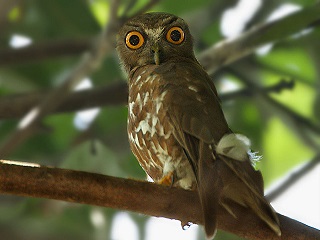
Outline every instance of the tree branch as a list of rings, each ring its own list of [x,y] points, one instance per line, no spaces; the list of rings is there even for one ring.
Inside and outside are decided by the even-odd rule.
[[[52,113],[72,112],[91,108],[95,107],[99,107],[107,105],[123,105],[127,104],[128,90],[126,82],[122,81],[116,83],[110,84],[106,86],[99,87],[91,89],[87,89],[70,93],[58,107],[51,112]],[[35,106],[42,102],[48,93],[49,92],[43,92],[32,93],[17,95],[13,95],[5,97],[0,98],[0,119],[19,118],[23,116]]]
[[[64,78],[62,84],[47,95],[40,104],[31,109],[21,121],[17,129],[4,143],[0,148],[0,156],[6,156],[18,146],[32,135],[37,125],[42,118],[49,113],[55,110],[70,93],[76,84],[99,67],[106,53],[113,50],[113,44],[116,31],[119,26],[116,17],[119,1],[115,0],[112,0],[110,10],[110,18],[108,23],[105,28],[99,36],[95,44],[93,44],[91,51],[87,52],[68,76]]]
[[[93,40],[92,38],[86,38],[80,39],[71,39],[55,40],[51,42],[45,42],[33,44],[28,46],[16,49],[10,48],[0,49],[0,66],[5,66],[14,64],[29,63],[32,61],[38,61],[51,58],[76,55],[84,52],[90,50]],[[141,14],[148,10],[153,6],[161,0],[149,0],[136,14]],[[127,14],[132,7],[136,1],[131,1],[126,8],[124,12],[124,16],[123,21],[128,17]],[[117,16],[117,11],[114,11],[114,15]],[[112,21],[116,20],[114,18]]]
[[[275,199],[280,195],[286,190],[294,184],[300,179],[317,166],[320,162],[320,154],[319,154],[316,156],[301,168],[298,170],[290,174],[288,178],[283,182],[282,182],[280,186],[279,186],[274,190],[266,195],[266,197],[269,201],[273,201]]]
[[[319,146],[316,142],[309,138],[309,136],[304,136],[305,133],[300,131],[303,129],[308,131],[320,135],[320,125],[314,122],[298,113],[286,106],[278,102],[271,97],[265,92],[260,90],[262,89],[251,76],[245,72],[240,70],[244,67],[248,67],[247,63],[243,63],[236,66],[228,67],[228,72],[236,76],[248,86],[246,87],[250,87],[255,94],[261,99],[266,102],[275,109],[283,116],[287,117],[294,125],[296,130],[299,136],[308,141],[308,146],[312,148],[318,153]]]
[[[304,9],[298,12],[277,21],[265,24],[250,30],[235,39],[221,42],[214,45],[202,53],[199,60],[211,73],[219,68],[251,53],[259,46],[271,41],[275,41],[288,36],[309,26],[311,23],[316,21],[319,17],[318,13],[320,9],[320,4],[317,4],[312,7]],[[58,90],[54,92],[59,93],[58,99],[55,95],[49,99],[63,100],[63,96],[62,92]],[[52,110],[50,112],[50,108],[46,108],[46,112],[49,113],[53,111],[59,106],[59,101],[56,101]],[[112,29],[107,36],[114,35],[116,27],[114,26],[108,29]],[[113,49],[112,40],[106,40],[109,49]],[[1,113],[0,115],[8,118],[10,112],[13,112],[13,109],[7,111],[7,114]],[[89,66],[94,66],[99,65],[95,61],[91,61],[94,63]],[[155,4],[157,1],[150,0],[149,4]],[[10,116],[21,116],[21,112],[20,114],[13,114]],[[75,71],[71,78],[79,73]],[[91,71],[83,71],[82,75]],[[283,32],[282,28],[288,29]],[[41,99],[42,102],[47,102],[49,101],[44,101]],[[290,23],[295,22],[295,25]],[[288,28],[288,24],[291,26]],[[27,109],[30,109],[29,105]]]
[[[82,53],[85,51],[90,49],[92,43],[92,39],[66,39],[62,40],[57,40],[50,42],[46,42],[33,44],[25,47],[15,49],[11,48],[7,49],[0,49],[0,65],[3,66],[14,64],[19,64],[27,62],[36,61],[42,60],[50,58],[66,56],[74,55]]]
[[[282,90],[287,89],[293,89],[294,87],[294,81],[292,80],[286,81],[288,80],[282,79],[279,82],[273,85],[265,87],[260,87],[260,89],[259,90],[267,94],[268,93],[274,92],[275,93],[280,93]],[[222,102],[235,99],[239,97],[244,97],[253,96],[255,93],[253,89],[249,87],[242,89],[239,90],[226,93],[220,95],[220,98]],[[1,105],[1,100],[0,102],[0,107]],[[1,112],[0,115],[1,117]]]
[[[147,215],[164,217],[181,220],[183,223],[192,222],[200,224],[203,222],[201,214],[200,203],[196,192],[188,191],[178,188],[172,188],[146,182],[106,176],[99,174],[33,165],[29,163],[23,163],[1,160],[0,163],[0,193],[5,194],[12,194],[21,196],[53,199],[71,202],[94,205],[137,212]],[[270,229],[249,210],[234,204],[233,205],[233,210],[238,218],[234,218],[221,207],[218,216],[218,228],[236,234],[241,237],[252,239],[280,239]],[[304,239],[315,240],[320,238],[320,231],[305,225],[294,220],[279,214],[282,234],[282,238],[288,240],[295,240]]]
[[[275,42],[283,39],[293,34],[311,26],[312,24],[320,19],[320,2],[310,7],[305,8],[281,19],[258,26],[251,29],[234,39],[228,39],[212,46],[203,52],[199,57],[200,62],[208,72],[210,74],[214,73],[218,69],[252,53],[259,47],[270,42]]]
[[[70,93],[64,100],[52,113],[72,112],[96,107],[107,106],[123,105],[127,104],[128,90],[126,82],[123,81],[111,84],[106,86],[83,90]],[[42,91],[42,92],[14,95],[0,98],[0,119],[18,118],[24,116],[33,107],[41,102],[45,98],[48,93]],[[268,87],[262,87],[261,90],[267,93],[273,92],[277,93],[284,89],[292,89],[294,85],[293,81],[280,80],[280,82]],[[246,88],[238,91],[222,94],[220,97],[222,101],[226,101],[234,99],[238,97],[250,96],[253,94],[252,89]]]
[[[278,20],[255,27],[234,39],[228,39],[217,43],[201,53],[199,56],[199,60],[208,71],[211,74],[221,67],[231,63],[252,53],[259,47],[270,42],[278,41],[311,26],[316,22],[320,20],[319,16],[320,4],[318,3],[313,6],[304,9]],[[32,45],[24,48],[16,49],[4,49],[0,51],[0,65],[14,64],[32,60],[42,60],[46,58],[82,53],[84,50],[88,50],[91,43],[86,39],[79,40],[75,39],[73,40],[62,40],[57,43],[41,43],[38,45]],[[160,0],[150,0],[143,8],[143,10],[139,10],[137,14],[144,12],[146,10],[158,2]],[[119,21],[123,22],[126,18],[126,15],[125,17]]]

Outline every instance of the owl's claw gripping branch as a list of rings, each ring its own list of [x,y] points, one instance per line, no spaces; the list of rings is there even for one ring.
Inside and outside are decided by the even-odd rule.
[[[174,183],[174,172],[170,172],[161,179],[160,180],[158,183],[162,185],[168,186],[172,187]]]

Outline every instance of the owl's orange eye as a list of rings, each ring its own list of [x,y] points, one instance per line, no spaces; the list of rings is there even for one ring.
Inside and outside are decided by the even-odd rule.
[[[173,27],[171,28],[170,28],[166,35],[166,39],[171,43],[176,44],[181,44],[184,40],[185,37],[184,32],[180,27]]]
[[[126,45],[131,49],[135,49],[134,50],[139,48],[143,45],[144,41],[144,38],[140,32],[136,31],[132,31],[127,34],[125,40]]]

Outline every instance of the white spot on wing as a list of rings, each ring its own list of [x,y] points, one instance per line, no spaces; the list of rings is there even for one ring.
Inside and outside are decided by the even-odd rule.
[[[156,111],[157,115],[158,114],[160,109],[162,106],[162,102],[158,101],[157,100]]]
[[[157,75],[152,75],[148,76],[147,80],[150,84],[156,79]]]
[[[155,98],[156,106],[156,112],[158,115],[160,108],[161,108],[163,104],[162,103],[166,94],[167,94],[167,91],[164,91],[156,100]]]
[[[200,97],[197,93],[196,98],[199,102],[203,102],[202,97],[201,99],[201,95]],[[204,108],[205,112],[205,113],[209,113],[205,110]]]
[[[168,139],[170,137],[172,132],[170,131],[169,131],[166,133],[165,134],[164,129],[162,125],[159,125],[158,128],[158,132],[159,136],[163,137],[164,139]]]
[[[135,116],[133,112],[134,102],[130,102],[128,105],[129,111],[130,118],[131,117],[135,118]]]
[[[146,104],[149,99],[149,92],[146,92],[144,96],[143,103],[143,105],[147,105]]]
[[[155,128],[157,124],[158,120],[158,117],[155,115],[153,115],[152,120],[152,128]]]
[[[141,103],[141,97],[139,92],[137,95],[136,101],[137,103]]]
[[[189,85],[188,88],[193,91],[196,92],[198,92],[198,90],[195,86],[191,85]]]
[[[131,142],[135,142],[135,140],[132,133],[130,133],[129,136],[129,138]]]
[[[138,135],[139,134],[135,134],[134,143],[135,141],[136,146],[140,149],[142,149],[142,147],[139,142]]]
[[[145,120],[141,120],[139,123],[137,128],[136,129],[137,134],[139,131],[143,131],[142,132],[145,136],[146,132],[150,132],[151,134],[151,128],[148,122],[148,119],[143,119]]]

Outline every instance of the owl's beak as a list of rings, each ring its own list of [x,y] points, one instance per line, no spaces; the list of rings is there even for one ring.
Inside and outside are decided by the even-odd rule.
[[[155,64],[158,65],[160,64],[160,49],[158,44],[156,44],[151,47],[151,51],[152,51]]]

